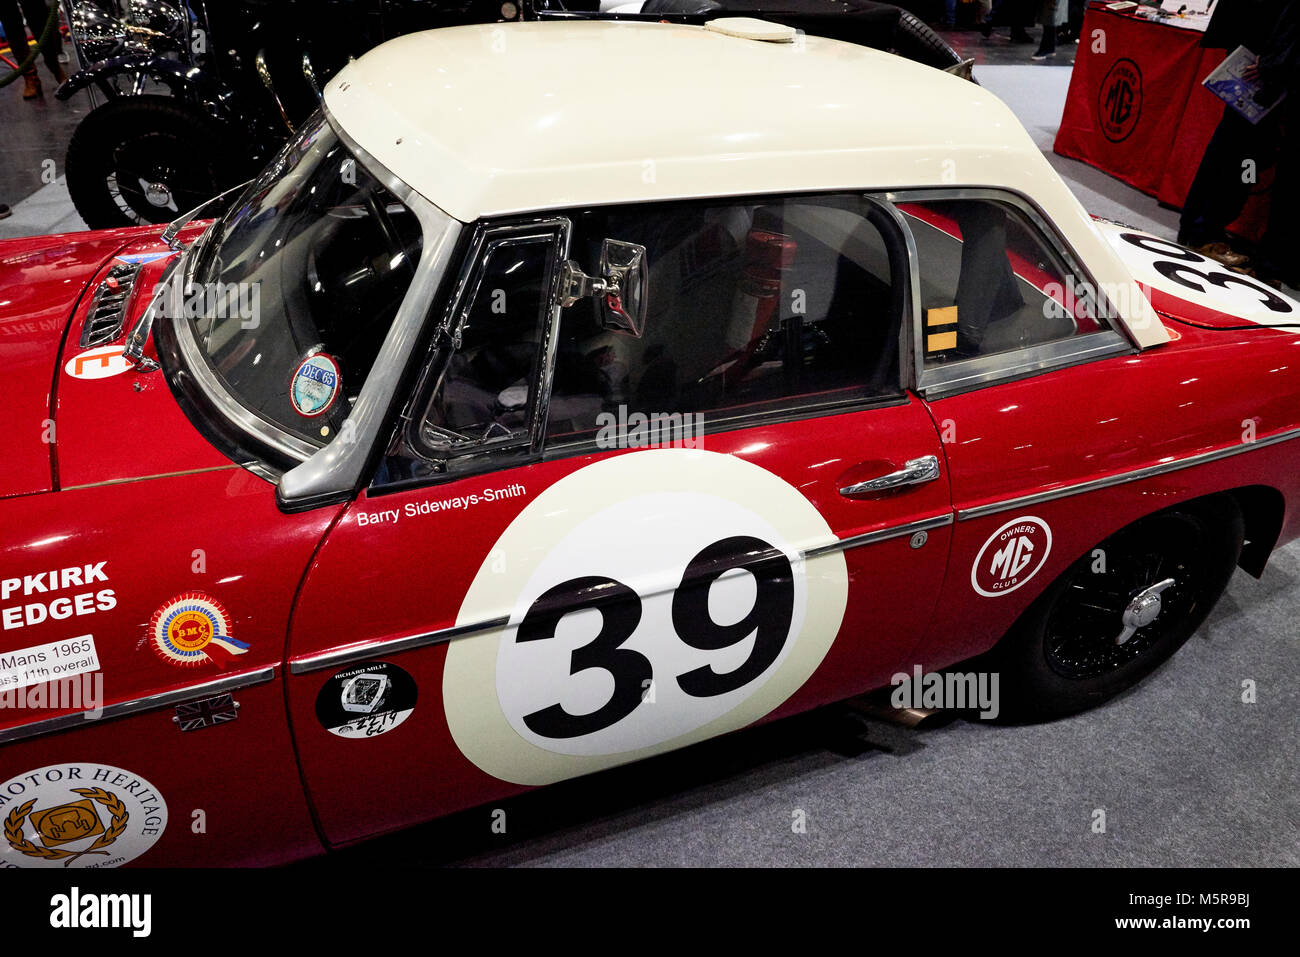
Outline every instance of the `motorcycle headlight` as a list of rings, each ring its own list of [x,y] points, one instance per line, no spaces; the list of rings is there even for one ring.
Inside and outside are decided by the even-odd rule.
[[[129,0],[126,18],[129,25],[149,31],[154,35],[182,41],[186,39],[186,20],[181,11],[174,5],[163,0]]]
[[[175,5],[165,0],[112,0],[108,3],[91,0],[77,0],[73,7],[72,28],[86,58],[93,61],[130,51],[160,53],[183,48],[187,41],[187,23],[184,13]]]
[[[81,0],[73,6],[71,27],[87,59],[94,61],[109,57],[124,49],[128,36],[125,24],[89,0]]]

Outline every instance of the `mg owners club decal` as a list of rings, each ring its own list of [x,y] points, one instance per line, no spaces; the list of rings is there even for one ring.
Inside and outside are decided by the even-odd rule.
[[[460,750],[486,773],[518,784],[541,785],[657,754],[750,724],[779,707],[806,682],[826,655],[839,630],[847,603],[848,577],[842,552],[802,559],[807,547],[835,540],[823,517],[802,494],[772,473],[733,456],[691,449],[659,449],[620,455],[585,467],[554,484],[525,508],[500,537],[466,593],[457,625],[509,617],[506,627],[450,643],[442,688],[449,727]]]
[[[71,762],[52,765],[14,776],[0,785],[0,805],[4,840],[0,848],[0,867],[106,868],[128,863],[151,849],[166,829],[168,809],[162,796],[146,779],[125,770],[106,764]]]
[[[1008,522],[993,533],[980,550],[971,569],[971,582],[975,592],[987,597],[998,597],[1014,591],[1032,579],[1044,565],[1051,550],[1052,536],[1051,529],[1043,519],[1033,516],[1022,516]]]

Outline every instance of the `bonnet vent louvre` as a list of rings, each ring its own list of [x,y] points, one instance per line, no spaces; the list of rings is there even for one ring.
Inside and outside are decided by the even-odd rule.
[[[141,267],[139,263],[113,265],[97,290],[81,335],[80,344],[83,348],[97,346],[112,342],[122,334],[126,310],[137,275]]]

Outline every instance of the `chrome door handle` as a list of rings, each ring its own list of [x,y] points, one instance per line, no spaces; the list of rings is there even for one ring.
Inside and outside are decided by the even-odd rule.
[[[902,469],[877,478],[840,488],[840,495],[852,496],[887,490],[904,486],[921,484],[938,479],[940,472],[938,458],[934,454],[907,461]]]

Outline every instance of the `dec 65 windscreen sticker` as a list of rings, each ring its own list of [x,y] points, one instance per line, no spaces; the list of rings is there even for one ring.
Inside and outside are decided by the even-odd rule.
[[[776,709],[805,683],[825,657],[839,630],[847,603],[848,573],[840,551],[804,560],[807,547],[835,540],[825,520],[801,493],[768,471],[732,456],[698,450],[664,449],[627,454],[600,461],[563,478],[527,506],[503,533],[467,591],[456,623],[467,625],[509,617],[505,627],[451,642],[442,688],[449,726],[460,751],[487,773],[518,784],[540,785],[645,757],[746,726]]]

